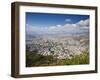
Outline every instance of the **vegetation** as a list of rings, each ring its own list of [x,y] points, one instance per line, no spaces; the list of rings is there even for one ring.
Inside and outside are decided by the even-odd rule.
[[[64,64],[68,65],[72,65],[85,64],[89,64],[89,52],[88,54],[85,50],[82,54],[73,56],[71,59],[67,59],[67,58],[64,60],[60,60],[58,64],[61,64],[61,62],[64,66]]]
[[[62,59],[54,58],[52,55],[44,56],[40,54],[37,54],[37,51],[29,52],[31,51],[25,51],[27,52],[26,55],[26,67],[40,66],[50,66],[63,65],[72,65],[85,64],[89,64],[89,53],[86,51],[85,50],[82,54],[73,56],[69,59],[70,58]]]

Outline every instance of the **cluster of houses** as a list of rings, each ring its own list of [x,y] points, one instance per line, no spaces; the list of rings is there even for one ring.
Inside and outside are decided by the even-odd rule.
[[[68,38],[64,39],[61,39],[57,41],[56,39],[56,41],[53,39],[54,40],[50,39],[52,40],[48,39],[44,39],[40,38],[41,39],[35,39],[30,43],[32,44],[27,44],[28,48],[29,46],[29,51],[33,52],[34,54],[34,52],[38,54],[41,54],[45,56],[52,55],[54,58],[63,59],[67,58],[70,59],[75,55],[83,54],[82,53],[83,51],[88,50],[89,52],[89,46],[88,45],[90,44],[84,44],[89,42],[87,41],[89,40],[76,40],[72,38],[66,39]]]

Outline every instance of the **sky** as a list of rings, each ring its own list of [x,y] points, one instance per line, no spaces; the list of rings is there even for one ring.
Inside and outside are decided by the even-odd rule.
[[[89,15],[83,15],[67,14],[60,14],[44,13],[40,13],[26,12],[26,33],[29,34],[37,34],[35,33],[40,34],[66,34],[70,33],[68,34],[75,33],[84,33],[89,31]]]

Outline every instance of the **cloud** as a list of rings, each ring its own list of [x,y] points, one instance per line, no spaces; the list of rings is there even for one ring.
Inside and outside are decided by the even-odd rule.
[[[47,29],[51,29],[51,30],[56,28],[56,26],[52,26]]]
[[[80,33],[84,33],[89,31],[89,19],[85,19],[87,20],[81,20],[78,22],[73,24],[69,23],[63,24],[65,25],[60,25],[60,24],[55,26],[43,27],[39,27],[31,26],[27,24],[26,26],[26,30],[27,34],[69,34]]]
[[[65,19],[66,22],[70,22],[72,20],[70,19]]]
[[[87,20],[82,20],[77,23],[78,25],[83,26],[89,26],[89,19],[85,19]]]

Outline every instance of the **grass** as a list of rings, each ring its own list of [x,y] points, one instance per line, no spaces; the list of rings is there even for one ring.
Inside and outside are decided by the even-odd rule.
[[[86,51],[85,50],[82,54],[73,56],[71,59],[65,58],[67,59],[61,59],[53,58],[53,56],[52,55],[46,56],[40,55],[42,54],[37,54],[35,50],[35,52],[28,52],[27,50],[26,57],[26,67],[30,67],[39,66],[50,66],[63,65],[76,65],[85,64],[89,64],[89,53]]]
[[[73,56],[71,59],[65,59],[64,61],[60,60],[60,62],[64,62],[62,63],[68,65],[72,65],[85,64],[89,64],[89,52],[88,54],[85,50],[82,54]],[[59,64],[60,64],[60,63],[59,62]]]

